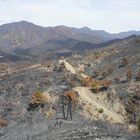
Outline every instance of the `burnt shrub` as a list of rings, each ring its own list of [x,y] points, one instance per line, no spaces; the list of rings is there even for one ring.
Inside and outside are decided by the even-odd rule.
[[[136,75],[135,79],[137,80],[135,81],[140,81],[140,70]]]
[[[128,63],[128,58],[124,57],[121,59],[121,65],[120,63],[119,68],[126,66],[129,62]]]

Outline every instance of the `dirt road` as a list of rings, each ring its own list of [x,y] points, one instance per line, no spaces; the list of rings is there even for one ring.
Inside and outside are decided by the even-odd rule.
[[[107,120],[110,120],[112,122],[119,123],[123,123],[124,121],[124,117],[121,115],[111,110],[110,110],[102,104],[100,103],[100,99],[98,102],[93,95],[93,94],[90,90],[90,88],[84,87],[77,87],[73,89],[77,92],[78,92],[79,95],[82,102],[88,105],[89,105],[89,106],[95,113],[95,110],[98,110],[102,108],[103,110],[103,115],[104,113],[107,117]]]

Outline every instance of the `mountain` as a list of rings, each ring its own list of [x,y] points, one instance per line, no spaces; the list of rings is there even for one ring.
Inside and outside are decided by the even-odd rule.
[[[64,51],[82,51],[100,46],[104,46],[105,42],[111,41],[112,42],[111,40],[121,39],[125,37],[127,37],[134,34],[140,34],[140,32],[136,31],[123,32],[121,33],[115,34],[111,34],[102,30],[93,30],[87,27],[79,28],[69,27],[61,25],[62,26],[50,27],[42,27],[26,21],[19,21],[21,22],[17,22],[1,25],[0,28],[0,52],[7,52],[9,53],[22,50],[27,50],[27,52],[36,51],[37,53],[47,51],[55,51],[60,49]],[[99,44],[101,45],[96,45]]]
[[[12,51],[17,48],[20,48],[25,49],[40,46],[45,46],[43,45],[48,43],[47,42],[51,40],[51,41],[56,40],[75,39],[75,40],[88,42],[96,44],[99,43],[106,41],[101,35],[91,34],[87,32],[83,32],[82,30],[74,28],[64,26],[50,27],[44,27],[38,26],[28,22],[24,21],[20,21],[20,22],[11,23],[0,26],[0,50],[5,51]],[[65,45],[67,45],[66,43]]]
[[[94,36],[94,35],[102,37],[105,41],[107,41],[113,39],[115,39],[111,36],[113,35],[103,30],[93,30],[87,27],[82,27],[84,28],[77,29],[81,32],[86,33]]]
[[[139,31],[131,30],[133,31],[121,32],[116,34],[112,34],[113,38],[120,38],[120,39],[128,37],[134,35],[140,35],[140,31]]]
[[[67,37],[81,41],[89,42],[95,44],[101,43],[107,41],[111,39],[109,38],[102,33],[100,33],[105,31],[96,30],[98,31],[94,30],[96,31],[89,29],[91,28],[86,27],[80,28],[75,28],[64,26],[56,26],[58,27],[54,27],[53,29],[56,34],[61,35],[67,36]]]
[[[15,49],[16,48],[28,48],[39,45],[42,41],[43,42],[44,37],[46,37],[46,31],[41,27],[25,21],[20,21],[22,22],[19,22],[7,24],[0,26],[0,49],[4,51],[11,51]]]

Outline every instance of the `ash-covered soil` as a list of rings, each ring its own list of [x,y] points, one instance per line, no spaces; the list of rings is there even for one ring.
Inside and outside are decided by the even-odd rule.
[[[76,72],[76,77],[67,69],[66,70],[65,64],[59,64],[58,59],[50,62],[44,62],[37,64],[33,64],[25,65],[25,67],[15,67],[17,64],[5,74],[0,77],[0,125],[0,140],[69,140],[71,139],[78,140],[139,140],[140,138],[139,133],[136,127],[136,122],[140,115],[140,83],[139,79],[140,65],[140,37],[132,37],[118,43],[115,43],[109,46],[88,52],[88,51],[79,55],[73,55],[65,60],[71,65],[72,65]],[[71,103],[72,119],[69,117],[64,120],[63,111],[63,107],[61,97],[64,93],[66,91],[73,89],[77,87],[82,88],[94,88],[92,87],[86,87],[81,85],[81,73],[91,77],[95,80],[102,82],[102,80],[108,80],[110,83],[106,89],[97,92],[93,91],[90,91],[87,100],[82,98],[88,93],[79,93],[77,104]],[[46,102],[32,105],[32,94],[37,91],[42,92],[47,98]],[[124,118],[124,122],[114,123],[112,116],[110,116],[113,112]],[[68,103],[65,103],[65,111],[67,114]],[[102,108],[98,108],[99,104],[105,108],[101,111]],[[106,114],[107,111],[111,114]],[[68,81],[72,79],[72,82]]]

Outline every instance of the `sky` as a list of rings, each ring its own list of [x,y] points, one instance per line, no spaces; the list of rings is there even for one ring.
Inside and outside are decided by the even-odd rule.
[[[45,27],[49,26],[66,25],[64,26],[76,27],[80,28],[86,26],[94,30],[105,30],[111,33],[115,33],[123,31],[134,30],[140,30],[140,0],[0,0],[0,25],[7,23],[16,22],[16,21],[25,20]]]

